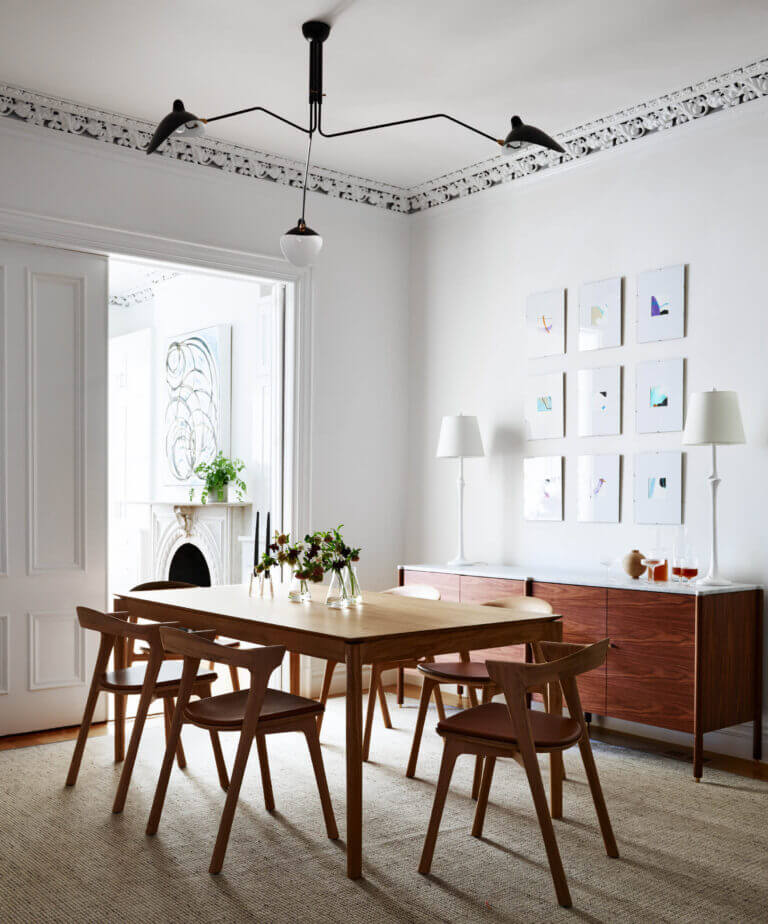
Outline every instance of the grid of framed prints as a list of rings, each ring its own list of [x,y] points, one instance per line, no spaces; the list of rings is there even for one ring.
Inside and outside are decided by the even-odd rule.
[[[636,343],[651,343],[686,337],[686,266],[681,264],[639,272],[636,284]],[[639,361],[635,368],[635,433],[642,434],[681,432],[684,424],[685,360],[681,357]],[[682,522],[682,452],[635,452],[633,459],[633,502],[635,524],[678,524]],[[617,364],[578,369],[575,377],[579,438],[622,435],[623,367]],[[624,344],[623,277],[614,277],[581,284],[578,296],[578,353],[621,348]],[[622,459],[619,453],[578,454],[575,483],[578,522],[619,523],[621,518]],[[525,399],[526,440],[559,439],[565,437],[566,377],[563,369],[528,375]],[[527,353],[529,360],[566,355],[566,290],[561,288],[532,294],[526,299],[525,314]],[[562,521],[564,514],[563,499],[564,455],[524,458],[524,519]]]

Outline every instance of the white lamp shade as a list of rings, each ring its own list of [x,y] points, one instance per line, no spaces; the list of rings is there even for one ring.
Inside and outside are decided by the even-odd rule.
[[[732,444],[745,444],[745,436],[739,407],[738,396],[735,391],[723,391],[713,390],[690,394],[688,410],[683,437],[683,443],[689,445]]]
[[[312,265],[320,252],[323,244],[323,238],[318,234],[310,229],[300,230],[298,225],[283,235],[280,240],[280,247],[286,259],[295,266],[303,267]]]
[[[436,456],[440,458],[473,457],[485,456],[477,418],[473,416],[457,415],[455,416],[443,416]]]

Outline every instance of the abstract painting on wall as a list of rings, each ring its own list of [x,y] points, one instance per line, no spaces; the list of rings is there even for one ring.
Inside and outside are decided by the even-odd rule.
[[[621,434],[621,366],[578,370],[578,406],[579,436],[596,436]]]
[[[641,433],[676,432],[683,429],[684,365],[684,360],[680,358],[669,359],[639,363],[636,372],[636,432]]]
[[[164,454],[170,485],[200,484],[194,469],[201,463],[211,461],[219,451],[229,453],[231,372],[231,325],[218,325],[173,337],[167,342],[164,353],[163,381],[165,385],[164,436]]]
[[[563,437],[564,433],[563,372],[531,376],[527,380],[525,407],[526,437],[531,440]]]
[[[562,488],[563,456],[547,457],[525,458],[523,462],[524,516],[526,520],[561,521],[563,517],[563,493]]]
[[[531,295],[527,298],[526,311],[527,356],[532,358],[565,353],[565,289],[559,289]]]
[[[579,293],[579,350],[586,351],[621,346],[622,336],[622,293],[621,278],[617,277],[610,279],[588,283],[581,286]]]
[[[620,500],[620,455],[616,454],[580,455],[577,462],[577,519],[582,522],[595,522],[618,523],[620,518],[619,508]]]
[[[674,525],[682,523],[682,453],[678,451],[639,453],[635,455],[634,474],[634,514],[635,524],[666,524]]]
[[[685,265],[677,265],[648,271],[639,274],[637,288],[637,342],[649,342],[681,338],[685,336]]]

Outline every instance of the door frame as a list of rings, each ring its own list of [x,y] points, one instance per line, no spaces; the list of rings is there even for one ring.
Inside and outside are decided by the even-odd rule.
[[[284,506],[290,517],[290,527],[298,536],[308,532],[311,503],[311,430],[312,332],[311,327],[312,269],[294,267],[285,260],[260,254],[209,246],[165,237],[31,214],[0,207],[0,238],[14,242],[85,252],[107,257],[114,256],[180,264],[219,272],[241,274],[289,284],[285,308],[285,453],[283,477]],[[103,500],[105,518],[108,513],[106,494]],[[108,605],[105,574],[104,599]]]

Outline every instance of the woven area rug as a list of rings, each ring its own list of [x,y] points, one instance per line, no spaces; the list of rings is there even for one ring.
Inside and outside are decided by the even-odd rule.
[[[0,920],[5,924],[64,922],[305,922],[464,921],[545,922],[572,920],[611,922],[766,921],[768,905],[768,785],[708,769],[701,785],[693,785],[690,765],[661,756],[596,744],[594,750],[622,858],[613,861],[605,855],[577,749],[566,753],[565,816],[555,827],[575,907],[568,911],[557,906],[524,772],[513,762],[498,763],[482,841],[470,837],[472,758],[459,758],[437,845],[431,877],[421,877],[416,870],[432,802],[441,748],[436,734],[425,733],[417,780],[403,778],[416,709],[390,706],[397,728],[387,732],[376,718],[371,759],[364,772],[365,830],[364,878],[356,883],[346,880],[343,849],[344,815],[343,700],[332,700],[323,730],[323,751],[342,841],[327,841],[304,738],[294,734],[270,737],[269,746],[277,810],[272,816],[264,810],[255,749],[248,769],[222,875],[206,873],[223,801],[206,732],[185,728],[188,770],[174,770],[158,836],[147,839],[144,832],[163,749],[162,726],[147,727],[124,814],[115,817],[110,811],[120,769],[112,763],[112,737],[90,739],[76,788],[63,788],[73,742],[0,752]],[[223,742],[230,767],[237,735],[226,735]]]

